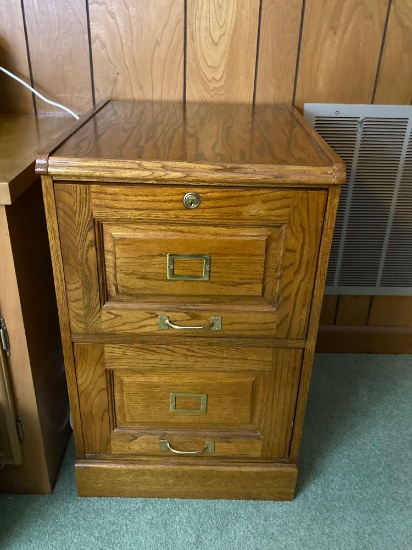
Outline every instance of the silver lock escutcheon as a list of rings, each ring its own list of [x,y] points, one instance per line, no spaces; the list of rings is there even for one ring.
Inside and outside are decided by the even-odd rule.
[[[185,194],[183,198],[183,203],[186,208],[193,209],[197,208],[200,204],[201,200],[200,196],[196,193],[192,192],[188,192],[190,193]]]

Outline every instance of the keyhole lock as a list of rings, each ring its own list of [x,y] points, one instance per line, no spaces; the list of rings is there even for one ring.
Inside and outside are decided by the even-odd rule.
[[[201,200],[200,196],[196,193],[192,192],[188,192],[183,198],[183,203],[186,208],[192,209],[197,208],[200,204]]]

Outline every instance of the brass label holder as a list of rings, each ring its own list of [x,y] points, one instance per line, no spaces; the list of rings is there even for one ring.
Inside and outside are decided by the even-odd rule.
[[[207,401],[208,397],[207,394],[185,393],[172,392],[170,395],[170,412],[184,414],[205,414],[207,411]],[[200,409],[180,409],[176,408],[176,399],[179,397],[183,397],[200,398]]]
[[[206,281],[210,279],[211,260],[210,255],[182,254],[167,254],[167,279],[170,280],[200,281]],[[203,260],[203,267],[202,274],[197,276],[195,275],[174,275],[174,263],[176,259],[179,260]]]

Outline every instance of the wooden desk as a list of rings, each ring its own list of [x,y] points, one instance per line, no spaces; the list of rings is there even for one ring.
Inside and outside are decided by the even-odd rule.
[[[0,463],[5,465],[0,471],[0,492],[46,493],[52,490],[70,430],[68,424],[69,412],[56,305],[40,181],[33,170],[37,151],[71,124],[71,118],[37,118],[32,115],[1,115],[0,120],[0,314],[5,321],[10,343],[10,356],[0,347]]]

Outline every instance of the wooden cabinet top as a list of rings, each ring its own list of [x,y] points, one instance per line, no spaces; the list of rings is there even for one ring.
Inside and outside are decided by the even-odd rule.
[[[69,125],[72,119],[67,117],[38,117],[28,114],[9,114],[0,116],[0,204],[11,204],[28,187],[32,184],[36,177],[34,165],[38,152],[53,138]]]
[[[345,180],[345,167],[343,162],[316,133],[296,110],[287,105],[257,106],[230,104],[194,104],[147,102],[126,102],[110,101],[101,103],[77,123],[76,128],[63,142],[51,149],[38,160],[37,171],[62,180],[111,181],[169,183],[251,184],[255,183],[278,184],[342,184]]]

